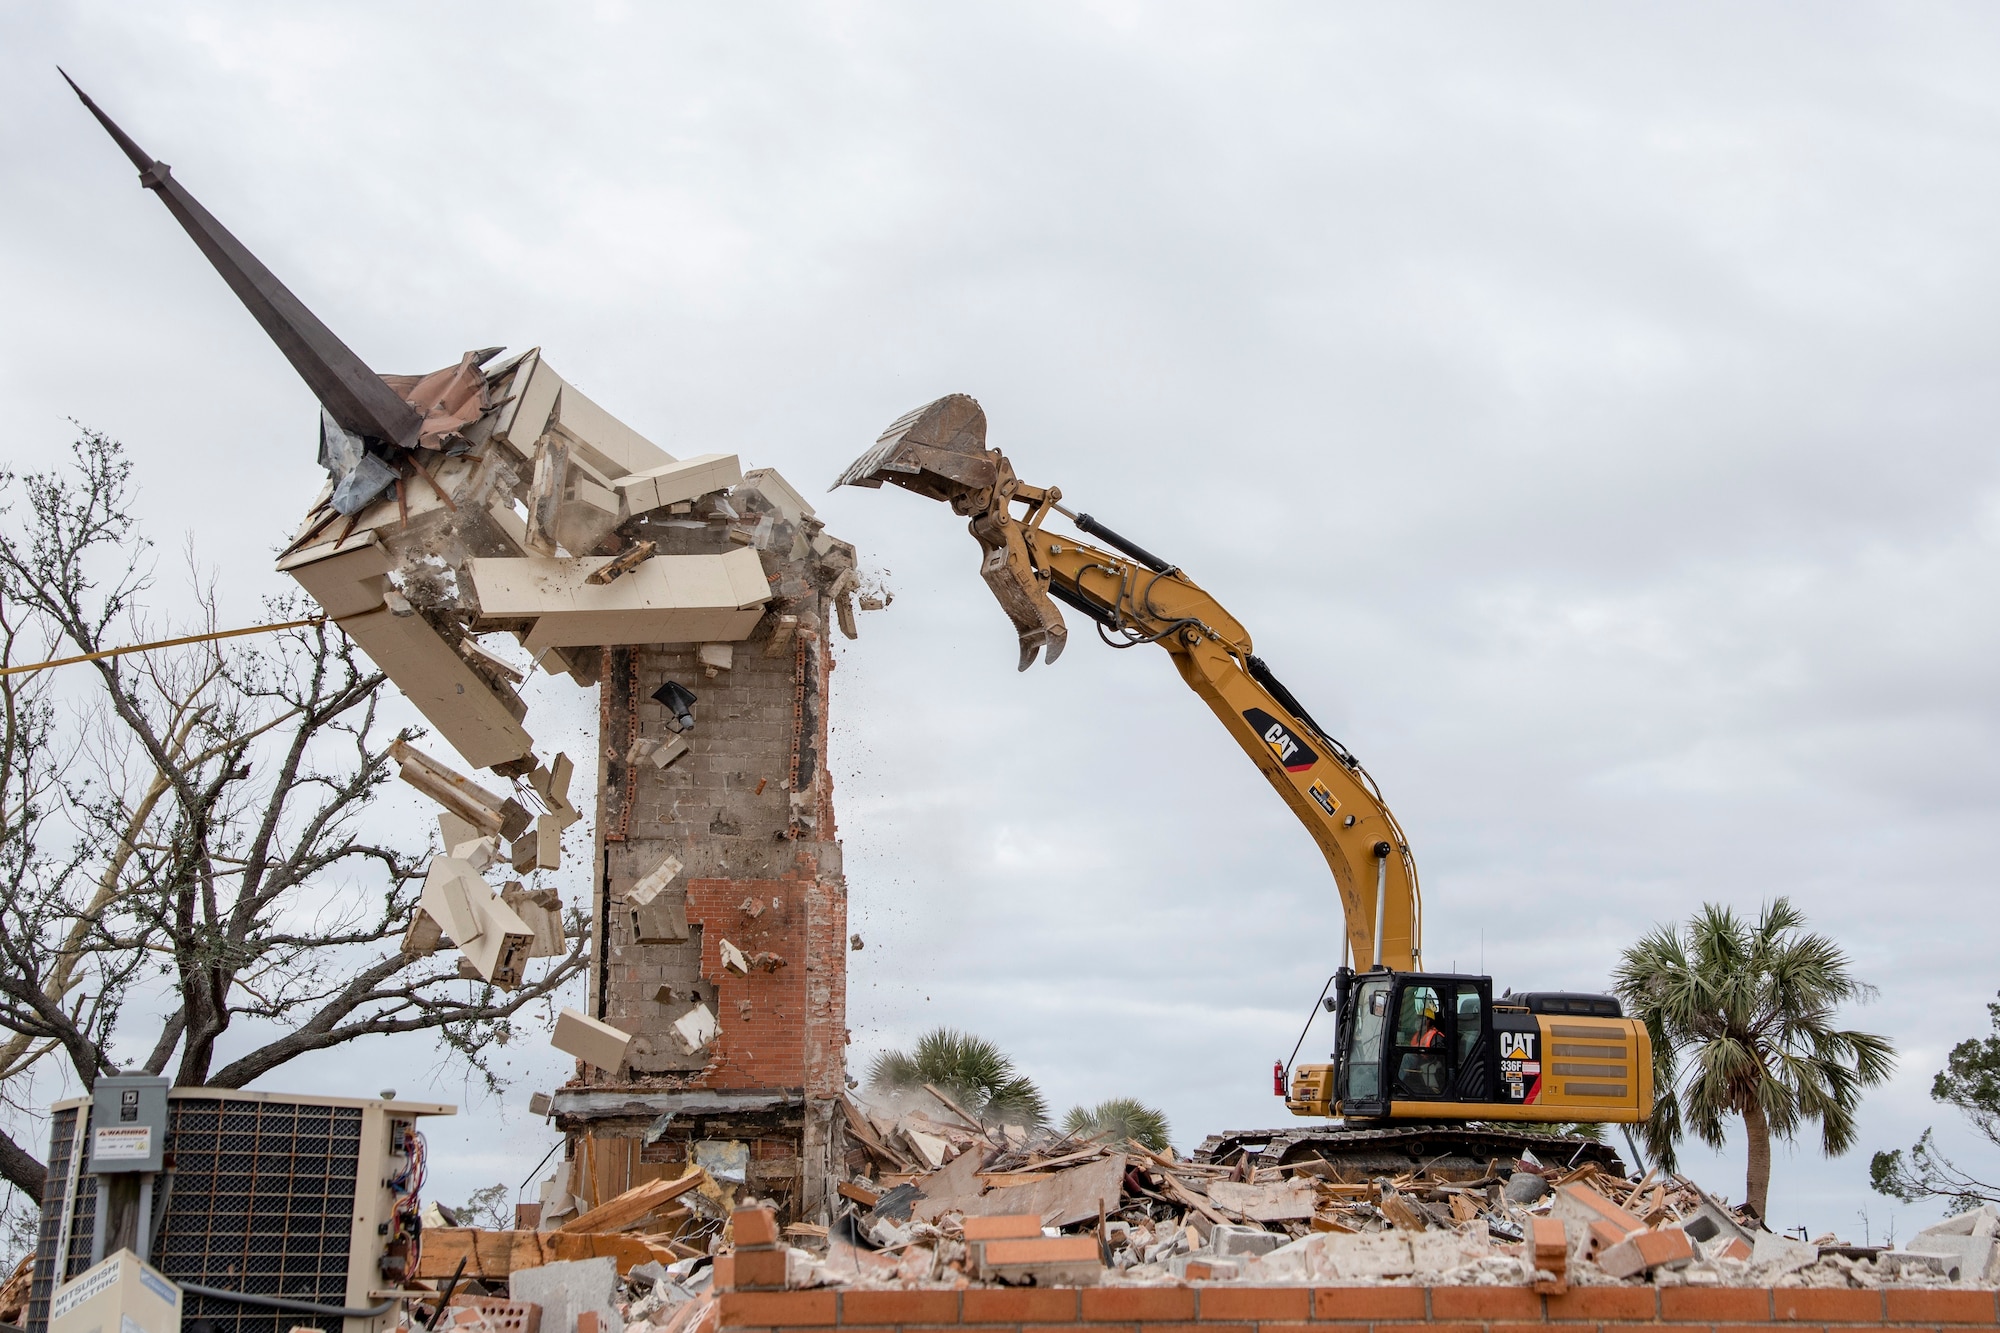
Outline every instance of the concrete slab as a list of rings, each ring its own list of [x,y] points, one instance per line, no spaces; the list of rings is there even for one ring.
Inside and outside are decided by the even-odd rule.
[[[537,655],[550,647],[738,641],[750,634],[771,594],[756,552],[746,548],[718,555],[657,556],[608,585],[590,585],[587,577],[611,558],[478,558],[468,562],[483,622],[533,622],[524,639],[528,649]]]
[[[626,501],[628,513],[636,515],[695,499],[710,492],[733,488],[745,480],[738,456],[733,454],[704,454],[616,479],[615,486]]]
[[[615,1261],[608,1257],[559,1262],[516,1270],[509,1275],[509,1295],[512,1300],[537,1304],[541,1309],[541,1333],[575,1333],[580,1315],[595,1312],[599,1333],[621,1333],[623,1326],[615,1304],[618,1281]]]
[[[384,604],[385,576],[394,562],[372,531],[355,532],[344,540],[320,543],[283,558],[276,568],[294,578],[320,605],[327,615],[335,619],[371,612]]]
[[[337,623],[382,670],[469,766],[480,769],[529,758],[534,742],[506,701],[419,615],[398,616],[385,608],[339,619]]]

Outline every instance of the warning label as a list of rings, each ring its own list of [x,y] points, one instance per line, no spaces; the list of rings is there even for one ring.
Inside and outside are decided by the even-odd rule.
[[[152,1126],[139,1127],[103,1127],[95,1129],[92,1153],[92,1162],[144,1160],[152,1156]]]

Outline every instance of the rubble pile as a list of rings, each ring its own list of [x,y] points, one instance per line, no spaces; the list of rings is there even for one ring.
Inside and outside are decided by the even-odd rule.
[[[1531,1156],[1490,1162],[1482,1172],[1418,1169],[1368,1176],[1317,1156],[1278,1166],[1181,1160],[1131,1141],[1112,1146],[1008,1126],[984,1127],[934,1088],[940,1109],[892,1114],[846,1102],[853,1174],[838,1190],[846,1205],[822,1254],[811,1246],[794,1253],[791,1285],[946,1286],[993,1282],[1049,1285],[1193,1282],[1527,1285],[1556,1292],[1573,1285],[1631,1284],[1802,1287],[1993,1285],[2000,1281],[2000,1214],[1988,1209],[1955,1218],[1919,1234],[1904,1248],[1847,1245],[1829,1233],[1808,1241],[1767,1232],[1745,1210],[1728,1207],[1684,1177],[1652,1170],[1629,1180],[1593,1161],[1572,1169],[1550,1168]]]
[[[1247,1161],[1187,1161],[1130,1140],[1118,1145],[1010,1125],[985,1125],[935,1088],[935,1104],[913,1108],[843,1099],[850,1153],[833,1226],[779,1225],[774,1211],[694,1167],[681,1180],[644,1184],[595,1209],[539,1231],[426,1230],[418,1276],[454,1286],[412,1313],[422,1323],[441,1299],[448,1308],[442,1325],[478,1333],[590,1332],[579,1311],[650,1333],[693,1333],[710,1320],[716,1290],[952,1289],[978,1285],[1084,1286],[1169,1284],[1515,1286],[1556,1294],[1575,1286],[1853,1287],[1995,1285],[2000,1276],[2000,1212],[1986,1207],[1926,1229],[1901,1249],[1775,1235],[1682,1176],[1651,1170],[1630,1180],[1594,1161],[1571,1169],[1548,1167],[1529,1154],[1475,1171],[1421,1168],[1363,1178],[1319,1156],[1271,1167]],[[567,1303],[552,1324],[549,1302]]]

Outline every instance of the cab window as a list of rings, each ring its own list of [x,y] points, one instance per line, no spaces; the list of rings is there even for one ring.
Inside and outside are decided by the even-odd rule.
[[[1388,1029],[1389,985],[1388,981],[1372,981],[1361,984],[1356,997],[1347,1073],[1345,1098],[1365,1102],[1377,1100],[1381,1095],[1381,1076],[1384,1039]]]
[[[1482,1030],[1480,995],[1477,986],[1462,986],[1458,989],[1456,1005],[1456,1045],[1457,1065],[1462,1069],[1471,1057]]]
[[[1449,1083],[1450,1052],[1446,1013],[1439,989],[1430,985],[1414,984],[1404,987],[1398,1008],[1396,1026],[1396,1093],[1402,1097],[1437,1098],[1446,1095]]]
[[[1442,1033],[1442,1007],[1437,989],[1426,985],[1413,985],[1405,988],[1399,1008],[1397,1027],[1397,1045],[1407,1047],[1427,1047],[1439,1043]]]

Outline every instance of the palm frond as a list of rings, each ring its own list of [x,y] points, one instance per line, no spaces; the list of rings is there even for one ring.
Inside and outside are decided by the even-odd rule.
[[[886,1051],[877,1056],[869,1068],[869,1086],[885,1090],[915,1091],[927,1084],[938,1087],[970,1113],[1007,1123],[1035,1126],[1044,1123],[1048,1114],[1045,1100],[1032,1080],[1017,1071],[1011,1059],[987,1039],[941,1026],[920,1036],[912,1052]]]
[[[1075,1136],[1115,1144],[1134,1139],[1156,1152],[1167,1152],[1170,1147],[1170,1126],[1163,1112],[1143,1104],[1135,1098],[1110,1098],[1089,1109],[1079,1106],[1071,1108],[1064,1118],[1064,1131]]]

